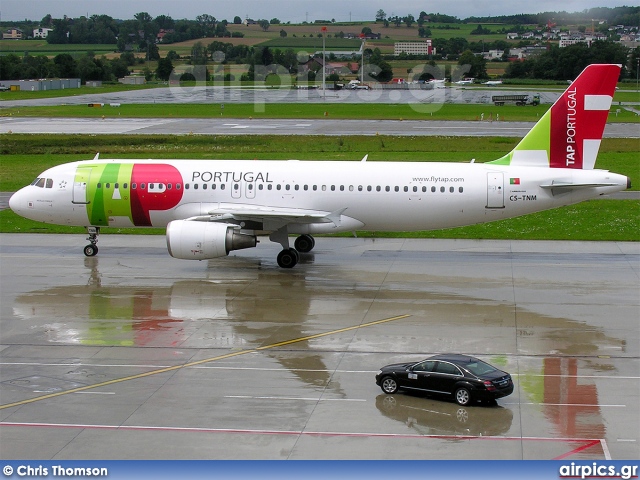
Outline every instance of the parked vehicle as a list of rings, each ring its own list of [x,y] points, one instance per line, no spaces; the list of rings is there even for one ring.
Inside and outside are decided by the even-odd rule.
[[[418,362],[401,363],[384,366],[376,375],[376,382],[386,394],[393,394],[400,390],[420,391],[429,394],[452,398],[460,405],[464,406],[481,401],[489,402],[511,394],[515,388],[510,374],[496,368],[489,364],[471,356],[456,354],[440,354]]]
[[[506,103],[513,103],[518,106],[531,105],[535,106],[540,104],[540,95],[536,94],[536,95],[521,94],[523,95],[496,95],[492,96],[492,100],[496,106],[502,106]]]

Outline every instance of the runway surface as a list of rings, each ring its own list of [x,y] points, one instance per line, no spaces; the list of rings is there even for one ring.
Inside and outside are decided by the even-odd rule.
[[[0,117],[0,133],[27,133],[100,134],[165,134],[239,135],[254,134],[292,135],[401,135],[414,136],[418,135],[459,136],[492,136],[523,137],[533,127],[534,123],[525,122],[483,121],[452,121],[380,120],[340,120],[327,118],[319,120],[293,119],[247,119],[221,118],[196,119],[148,118],[143,119],[121,118],[92,119],[88,118],[59,118],[53,119],[42,117]],[[614,138],[640,138],[640,127],[636,124],[607,124],[603,137]]]
[[[363,104],[370,103],[403,103],[410,104],[419,111],[427,113],[437,111],[446,103],[485,104],[493,107],[492,96],[504,94],[539,94],[542,104],[552,104],[560,96],[560,92],[539,91],[530,89],[517,89],[502,87],[479,89],[475,88],[453,87],[430,89],[415,88],[407,89],[394,88],[388,89],[376,88],[369,90],[349,90],[296,89],[284,82],[282,88],[270,87],[245,88],[218,86],[199,86],[191,87],[176,85],[166,87],[147,89],[138,89],[102,94],[98,88],[95,93],[85,93],[71,96],[17,100],[12,100],[10,95],[3,95],[0,107],[67,105],[79,105],[91,103],[102,103],[106,105],[155,103],[160,104],[188,103],[199,104],[209,104],[219,109],[221,105],[237,103],[253,103],[258,111],[271,103],[303,103],[320,104],[343,103]]]
[[[101,235],[99,256],[85,259],[83,235],[0,234],[1,356],[0,456],[5,459],[540,459],[639,459],[640,341],[640,245],[635,243],[319,238],[314,253],[304,255],[293,270],[278,269],[275,258],[280,247],[265,240],[256,248],[207,262],[179,261],[167,255],[164,237]],[[474,354],[512,373],[517,390],[494,406],[459,407],[451,402],[406,395],[383,395],[373,378],[380,365],[421,358],[440,351]]]

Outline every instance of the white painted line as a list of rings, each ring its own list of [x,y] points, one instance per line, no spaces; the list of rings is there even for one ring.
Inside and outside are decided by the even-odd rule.
[[[115,392],[103,392],[85,391],[81,391],[79,392],[74,392],[74,394],[84,394],[103,395],[115,395]]]
[[[503,403],[506,405],[525,405],[548,406],[559,406],[582,407],[617,407],[626,408],[628,405],[618,404],[573,404],[551,403],[546,403],[524,402],[519,403]]]
[[[170,368],[175,365],[131,364],[105,364],[83,363],[51,363],[29,362],[0,362],[0,366],[23,366],[56,367],[64,366],[73,367],[97,367],[150,368]],[[591,379],[606,380],[640,380],[640,376],[616,376],[594,375],[555,375],[533,374],[522,374],[512,373],[511,376],[516,378],[521,376],[532,377]],[[270,371],[282,371],[282,368],[237,367],[229,366],[198,365],[188,368],[199,369],[229,370]],[[295,372],[314,372],[331,373],[354,374],[375,374],[379,370],[338,370],[316,369],[286,369]]]
[[[606,460],[610,461],[612,458],[605,439],[600,439],[601,446],[603,450],[604,455]]]
[[[366,402],[366,399],[346,399],[324,398],[316,398],[294,397],[265,396],[246,396],[238,395],[236,396],[232,395],[224,396],[224,398],[249,399],[264,399],[287,400],[291,400],[316,401],[335,401],[358,402]]]
[[[433,129],[440,129],[444,130],[449,129],[464,129],[466,126],[451,127],[443,126],[414,126],[413,129],[426,129],[424,130]],[[515,130],[530,131],[532,127],[517,127],[496,127],[491,129],[491,131],[496,130],[504,130],[508,131]]]
[[[578,375],[544,374],[519,374],[515,373],[510,375],[513,377],[523,376],[526,377],[542,377],[553,378],[557,377],[562,378],[573,378],[582,379],[586,378],[601,379],[615,379],[628,380],[630,379],[635,380],[640,379],[640,376],[617,376],[595,375]]]

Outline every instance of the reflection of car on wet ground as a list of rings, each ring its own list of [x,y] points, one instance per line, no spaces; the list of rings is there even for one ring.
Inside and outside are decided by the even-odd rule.
[[[403,423],[408,427],[423,435],[459,435],[482,436],[496,436],[506,434],[511,427],[513,419],[513,413],[510,409],[497,406],[486,408],[476,409],[464,407],[448,402],[444,402],[413,395],[391,395],[381,394],[376,397],[376,407],[384,416]]]
[[[376,382],[386,394],[396,393],[400,389],[453,398],[458,404],[463,406],[480,401],[494,401],[499,398],[509,395],[513,392],[514,386],[510,375],[476,358],[458,354],[440,354],[418,362],[401,363],[384,366],[376,375]]]

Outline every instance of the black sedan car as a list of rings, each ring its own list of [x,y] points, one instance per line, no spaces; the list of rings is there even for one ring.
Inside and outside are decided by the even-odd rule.
[[[460,405],[468,405],[473,402],[486,401],[494,401],[499,398],[510,395],[514,389],[514,384],[510,375],[474,357],[458,354],[440,354],[418,362],[392,364],[384,367],[376,374],[376,382],[386,394],[392,394],[401,389],[409,391],[424,393],[452,398]]]

